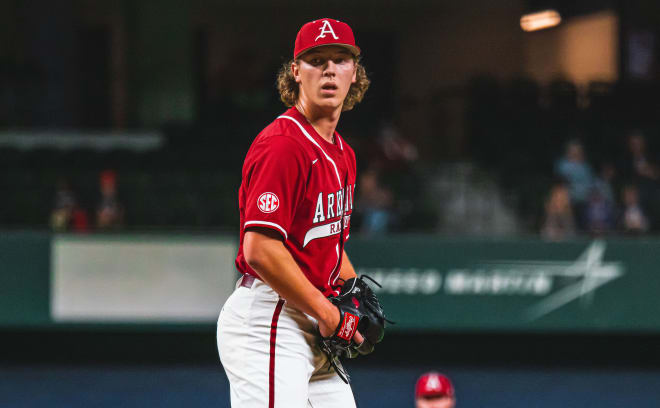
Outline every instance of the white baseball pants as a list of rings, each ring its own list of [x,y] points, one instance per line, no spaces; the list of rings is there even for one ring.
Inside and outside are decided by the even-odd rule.
[[[330,366],[327,358],[317,345],[317,323],[313,318],[291,307],[274,291],[266,284],[256,279],[250,288],[238,285],[223,307],[218,320],[217,341],[220,358],[230,382],[231,406],[235,408],[355,408],[355,403],[350,386],[344,383]]]

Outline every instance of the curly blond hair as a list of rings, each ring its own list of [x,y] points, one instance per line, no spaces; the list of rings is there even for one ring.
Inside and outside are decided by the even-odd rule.
[[[294,106],[298,100],[299,94],[299,85],[296,81],[291,70],[291,64],[299,62],[295,60],[290,60],[282,65],[277,76],[277,87],[280,94],[280,98],[284,104],[288,107]],[[351,85],[343,103],[342,111],[346,111],[350,110],[358,103],[362,100],[370,84],[370,81],[367,76],[364,66],[360,63],[359,58],[354,58],[356,66],[356,82]]]

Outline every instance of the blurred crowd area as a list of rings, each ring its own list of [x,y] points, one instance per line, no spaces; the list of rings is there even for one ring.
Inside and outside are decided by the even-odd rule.
[[[468,144],[464,157],[449,162],[422,153],[414,141],[372,107],[379,101],[367,98],[364,110],[345,114],[341,130],[356,149],[359,164],[358,203],[353,226],[363,233],[422,232],[481,234],[513,233],[538,234],[553,241],[582,235],[639,235],[657,232],[660,227],[660,178],[655,140],[660,130],[654,120],[657,109],[653,84],[592,83],[583,95],[574,84],[559,79],[544,87],[527,78],[503,82],[485,76],[472,79],[465,91],[467,109],[464,118]],[[2,202],[0,206],[0,226],[9,227],[51,228],[56,231],[137,230],[160,228],[235,230],[238,224],[237,193],[243,157],[256,133],[284,109],[272,86],[265,81],[259,87],[222,93],[225,97],[209,101],[195,124],[170,123],[161,127],[162,142],[147,149],[125,147],[30,147],[0,146]],[[505,217],[504,227],[496,221]]]
[[[654,234],[660,231],[658,145],[660,127],[657,122],[659,78],[657,4],[644,0],[625,2],[558,1],[549,3],[565,16],[561,26],[530,34],[520,29],[520,15],[547,4],[534,0],[472,3],[422,1],[415,5],[345,2],[322,10],[352,22],[372,86],[356,109],[342,114],[338,130],[357,152],[358,164],[357,209],[351,222],[354,229],[366,234],[403,233],[435,233],[453,235],[537,235],[554,240],[583,236]],[[0,3],[0,76],[0,227],[71,231],[175,229],[237,231],[238,223],[237,197],[243,159],[254,137],[285,109],[274,86],[277,70],[288,60],[298,26],[322,12],[299,7],[296,2],[264,6],[257,14],[250,7],[203,0],[180,3],[175,0],[126,2],[29,0]]]
[[[556,80],[543,88],[529,80],[521,79],[502,84],[487,78],[478,78],[471,83],[469,112],[467,118],[473,158],[495,176],[502,190],[510,194],[518,215],[528,231],[537,231],[545,238],[556,240],[582,235],[638,235],[657,232],[660,227],[660,192],[657,141],[660,129],[655,118],[660,107],[655,96],[658,84],[650,82],[590,83],[587,89],[578,92],[578,88],[568,81]]]

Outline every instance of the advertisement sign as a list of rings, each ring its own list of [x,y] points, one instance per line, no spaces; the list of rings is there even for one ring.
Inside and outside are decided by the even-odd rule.
[[[221,307],[234,288],[237,277],[233,263],[236,252],[236,245],[232,240],[165,237],[138,237],[90,236],[86,237],[56,236],[53,241],[52,252],[51,315],[56,322],[180,322],[215,323]]]
[[[660,243],[651,241],[613,241],[596,240],[580,242],[549,243],[538,240],[440,240],[411,238],[403,240],[355,240],[347,250],[359,274],[366,274],[377,280],[382,287],[376,289],[388,314],[397,324],[391,329],[442,330],[497,330],[637,331],[660,330],[660,281],[655,254],[660,253]]]

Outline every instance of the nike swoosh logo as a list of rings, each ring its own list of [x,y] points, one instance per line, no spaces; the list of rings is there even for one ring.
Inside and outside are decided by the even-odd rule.
[[[319,159],[316,159],[312,161],[312,165],[316,163],[318,160]]]

